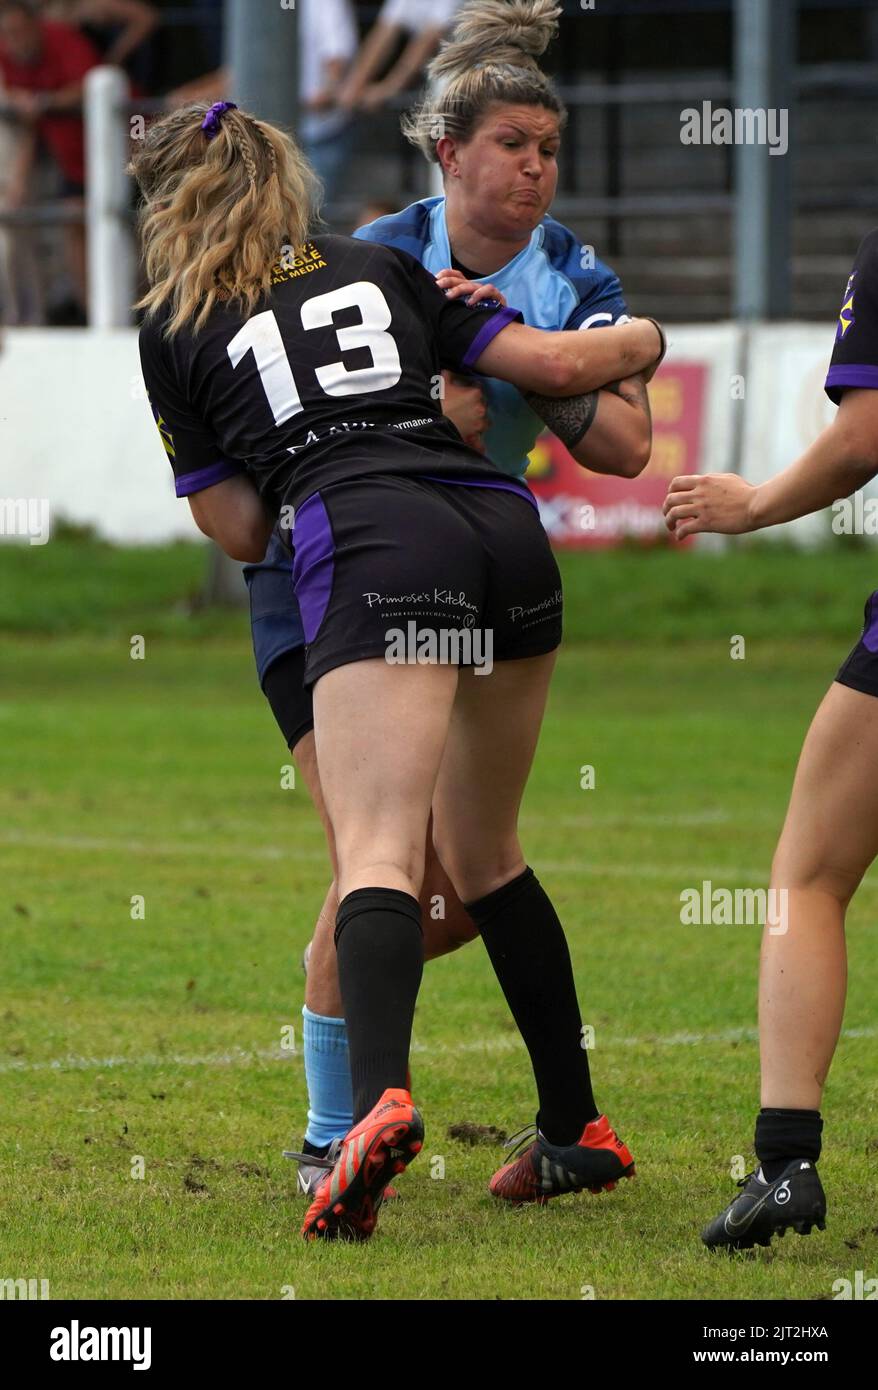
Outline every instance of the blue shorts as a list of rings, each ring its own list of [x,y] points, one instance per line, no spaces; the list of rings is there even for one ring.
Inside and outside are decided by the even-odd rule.
[[[292,556],[277,535],[273,532],[263,563],[244,566],[243,573],[248,586],[250,602],[251,631],[258,678],[262,687],[268,668],[286,652],[304,646],[304,631],[292,581]]]
[[[305,655],[303,626],[292,582],[292,557],[275,532],[271,537],[264,561],[259,564],[243,566],[250,597],[251,631],[258,678],[286,743],[290,749],[313,728],[313,705],[311,689],[304,682]]]

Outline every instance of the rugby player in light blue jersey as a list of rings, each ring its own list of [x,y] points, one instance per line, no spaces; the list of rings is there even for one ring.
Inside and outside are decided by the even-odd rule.
[[[471,0],[461,9],[454,32],[431,66],[430,76],[443,86],[403,123],[407,138],[442,168],[445,196],[426,198],[357,230],[356,237],[406,251],[431,271],[448,294],[474,301],[493,294],[522,312],[526,324],[545,329],[592,329],[625,321],[629,314],[618,277],[575,234],[547,214],[557,186],[557,154],[567,113],[536,61],[554,34],[560,9],[550,0]],[[637,377],[587,395],[562,400],[523,394],[507,383],[486,378],[444,381],[443,408],[469,443],[478,445],[501,473],[521,477],[538,434],[547,424],[578,460],[594,470],[633,478],[644,468],[651,451],[651,422],[644,378]],[[309,1096],[308,1126],[299,1160],[299,1186],[307,1193],[324,1174],[352,1120],[347,1044],[333,938],[338,896],[332,883],[310,944],[304,1016],[304,1057]],[[292,586],[289,553],[275,536],[263,563],[246,568],[258,678],[325,825],[334,870],[334,839],[323,805],[314,745],[311,691],[304,686],[305,640]],[[494,1177],[496,1195],[526,1201],[588,1186],[610,1188],[626,1168],[619,1143],[590,1093],[586,1107],[590,1120],[580,1143],[604,1162],[599,1183],[575,1180],[570,1163],[544,1162],[559,1156],[540,1133],[520,1158]],[[479,934],[475,922],[460,904],[429,840],[421,899],[426,959],[452,951]]]

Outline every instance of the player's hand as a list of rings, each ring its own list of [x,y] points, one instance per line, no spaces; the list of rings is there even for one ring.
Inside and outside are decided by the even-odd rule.
[[[451,299],[464,297],[468,305],[472,306],[486,299],[495,299],[505,308],[507,302],[505,296],[493,285],[467,279],[459,270],[448,268],[439,272],[435,278],[438,286],[445,291],[447,297]]]
[[[444,391],[442,401],[443,412],[452,422],[467,443],[482,452],[484,448],[481,436],[490,424],[484,393],[480,385],[443,370]]]
[[[693,534],[707,532],[727,534],[740,534],[755,529],[752,510],[756,489],[736,474],[680,475],[672,479],[663,507],[667,527],[680,541]]]

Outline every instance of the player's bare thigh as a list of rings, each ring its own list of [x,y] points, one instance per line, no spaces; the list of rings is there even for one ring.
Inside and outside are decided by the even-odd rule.
[[[519,807],[534,756],[557,651],[548,654],[496,663],[490,676],[480,676],[472,670],[462,671],[434,797],[434,838],[440,859],[461,896],[471,902],[510,880],[525,867],[517,830]]]
[[[426,838],[424,877],[420,898],[422,910],[425,958],[429,960],[453,951],[478,936],[476,926],[464,909],[436,853],[433,843],[431,819]],[[330,967],[334,978],[334,945],[332,935],[338,903],[335,890],[336,856],[334,835],[321,789],[314,734],[312,729],[296,742],[291,752],[323,825],[333,869],[333,879],[317,924],[311,956],[311,967],[314,973],[313,985],[321,997],[331,997],[333,1008],[338,1009],[337,994],[331,981],[318,982],[326,963],[326,952],[332,951],[333,963]],[[332,1012],[322,1007],[306,998],[306,1003],[317,1012]]]
[[[790,889],[819,886],[846,905],[878,851],[878,708],[878,699],[834,681],[817,711],[804,743],[793,786],[789,807],[775,856],[772,875],[774,885]]]

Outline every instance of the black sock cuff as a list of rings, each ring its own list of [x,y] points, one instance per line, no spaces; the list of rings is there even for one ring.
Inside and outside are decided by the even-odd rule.
[[[818,1110],[796,1109],[772,1108],[761,1107],[759,1114],[762,1116],[768,1116],[795,1119],[802,1118],[819,1120],[822,1128],[821,1112]]]
[[[816,1162],[820,1158],[823,1121],[819,1111],[802,1109],[762,1108],[757,1116],[754,1139],[754,1149],[761,1162],[775,1162],[783,1159],[804,1158]]]
[[[520,875],[480,899],[463,905],[465,910],[480,928],[491,920],[497,914],[504,911],[524,893],[528,892],[533,885],[540,887],[532,869],[528,866]]]
[[[363,913],[379,911],[396,913],[409,917],[422,933],[422,928],[420,903],[411,895],[401,890],[378,887],[368,887],[353,891],[345,896],[339,905],[337,913],[334,940],[337,947],[341,932],[353,918]]]

